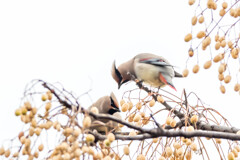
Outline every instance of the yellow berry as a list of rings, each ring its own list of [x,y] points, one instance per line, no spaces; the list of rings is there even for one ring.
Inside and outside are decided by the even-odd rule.
[[[215,140],[217,144],[221,144],[222,140],[221,142],[221,139],[216,138]]]
[[[186,160],[191,160],[192,158],[192,151],[187,151],[187,153],[185,155]]]
[[[28,101],[24,103],[24,105],[28,111],[32,109],[31,103]]]
[[[185,42],[189,42],[192,38],[192,34],[190,33],[186,35],[184,39]]]
[[[129,106],[129,104],[128,103],[124,103],[121,108],[122,112],[126,112],[128,110]]]
[[[186,69],[184,69],[182,73],[183,77],[187,77],[189,73],[189,71],[186,67]]]
[[[106,139],[104,140],[104,144],[106,147],[110,147],[111,143],[108,139]]]
[[[23,135],[20,139],[21,144],[24,144],[26,139]]]
[[[17,116],[21,115],[21,109],[19,108],[15,110],[15,115]]]
[[[202,49],[205,50],[207,46],[209,46],[211,43],[211,38],[208,36],[203,40],[202,45]]]
[[[62,157],[64,157],[61,159],[66,160],[70,160],[71,158],[70,154],[66,152],[67,153],[64,153]]]
[[[142,154],[141,154],[137,156],[137,160],[145,160],[147,158]]]
[[[48,99],[48,100],[52,100],[52,97],[53,95],[51,91],[47,91],[47,94],[46,92]]]
[[[192,18],[192,25],[195,25],[197,22],[197,17],[195,16],[193,17]]]
[[[219,62],[220,61],[224,58],[223,55],[224,54],[219,54],[215,56],[213,60],[215,63]]]
[[[192,124],[193,123],[196,123],[198,120],[198,116],[197,115],[193,115],[190,120]]]
[[[167,157],[170,157],[173,153],[172,149],[168,146],[167,148],[166,146],[166,153]]]
[[[190,58],[191,57],[194,55],[194,52],[191,47],[188,52]]]
[[[193,126],[191,126],[187,127],[187,130],[185,131],[190,132],[194,131],[194,130]]]
[[[38,127],[37,127],[34,132],[35,132],[35,133],[38,137],[41,133],[42,129]]]
[[[203,23],[204,21],[204,16],[201,16],[198,20],[199,23]]]
[[[155,105],[155,100],[153,99],[149,102],[149,106],[152,107]]]
[[[103,157],[103,153],[102,152],[98,152],[95,156],[96,159],[102,159]]]
[[[159,139],[157,138],[153,138],[152,141],[153,143],[157,143]]]
[[[224,82],[227,83],[229,83],[231,81],[231,77],[232,76],[228,75],[224,78]]]
[[[124,152],[124,154],[127,155],[129,155],[130,151],[128,146],[124,146],[124,150],[123,148]]]
[[[15,152],[13,155],[14,159],[15,158],[19,156],[19,152]]]
[[[51,102],[48,102],[45,107],[46,111],[49,111],[50,110],[52,105],[51,106]]]
[[[129,114],[128,120],[129,122],[133,122],[133,117],[134,119],[135,114],[131,114],[130,116]]]
[[[220,42],[216,42],[215,47],[216,50],[220,49],[221,45]]]
[[[125,105],[125,101],[122,99],[120,102],[121,107],[124,103]]]
[[[220,87],[220,91],[224,94],[226,91],[225,87],[222,85]]]
[[[4,154],[7,159],[9,157],[11,153],[10,149],[8,149],[4,152],[6,153]]]
[[[27,114],[27,110],[26,107],[21,107],[21,113],[22,115],[26,115]]]
[[[239,50],[237,48],[233,48],[231,51],[231,55],[233,59],[237,59],[238,58]]]
[[[158,160],[166,160],[165,157],[161,156]]]
[[[172,117],[167,117],[166,122],[167,125],[170,125],[173,119]]]
[[[197,151],[197,145],[194,143],[192,143],[190,147],[193,151]]]
[[[107,136],[107,139],[111,142],[113,142],[115,139],[115,135],[113,133],[109,133]]]
[[[236,145],[234,148],[238,151],[236,152],[240,152],[240,148],[239,145]]]
[[[186,144],[188,146],[190,146],[192,143],[191,139],[188,139],[187,137],[186,141],[187,139]]]
[[[220,44],[223,49],[226,45],[226,41],[224,39]]]
[[[201,39],[201,38],[205,37],[206,33],[205,35],[205,31],[199,31],[197,35],[197,38]]]
[[[142,120],[143,125],[147,125],[149,123],[150,117],[144,117]]]
[[[232,152],[233,153],[235,158],[239,157],[238,156],[238,153],[236,149],[233,149]]]
[[[161,103],[164,103],[164,100],[162,96],[158,95],[157,97],[157,101]]]
[[[210,60],[206,62],[205,61],[204,68],[205,69],[209,69],[211,66],[212,65],[212,61]]]
[[[240,84],[238,82],[236,85],[235,83],[234,90],[234,91],[238,92],[240,89]]]
[[[235,9],[231,8],[230,10],[230,14],[233,18],[235,14]]]
[[[143,119],[145,116],[145,112],[141,112],[140,114]]]
[[[222,4],[222,8],[225,9],[229,6],[228,5],[227,2],[223,2]]]
[[[128,108],[129,112],[133,107],[133,103],[132,102],[128,102],[129,107]]]
[[[81,156],[81,150],[82,149],[78,148],[74,151],[74,156],[77,157]]]
[[[176,150],[177,149],[181,148],[181,146],[178,142],[174,142],[173,146]]]
[[[142,107],[142,104],[143,103],[139,102],[136,104],[136,107],[139,111]]]
[[[219,74],[222,74],[225,70],[225,65],[221,64],[218,69]]]
[[[43,151],[44,147],[43,143],[42,145],[41,143],[38,147],[38,148],[39,151]]]
[[[5,152],[5,150],[3,146],[0,148],[0,155],[3,155]]]
[[[32,110],[33,115],[35,115],[37,112],[37,108],[35,107],[33,107]]]
[[[219,42],[223,42],[221,41],[225,40],[225,36],[223,36],[219,38]]]
[[[228,41],[228,43],[227,43],[229,48],[232,48],[233,46],[233,45],[232,41]]]
[[[170,124],[170,126],[174,128],[176,125],[176,121],[177,120],[173,119]]]
[[[176,153],[178,157],[181,157],[182,156],[184,152],[182,148],[180,148],[176,150]]]
[[[192,73],[198,73],[199,69],[199,65],[196,65],[194,66],[192,71],[194,72]]]
[[[75,128],[77,129],[74,129],[73,134],[73,136],[77,137],[81,134],[81,130],[79,128]]]
[[[141,115],[137,114],[138,115],[135,115],[133,120],[134,122],[138,122],[141,118]]]
[[[46,94],[43,94],[41,98],[43,100],[41,101],[46,101],[48,97],[47,96]]]
[[[219,12],[219,14],[222,18],[226,13],[225,9],[221,9]]]
[[[136,136],[138,134],[134,131],[131,131],[129,134],[129,136]]]
[[[29,130],[29,136],[33,136],[34,132],[34,128],[32,127],[30,127]]]
[[[231,151],[228,155],[228,160],[234,160],[235,158],[233,153]]]
[[[91,118],[88,116],[86,116],[83,120],[83,127],[85,128],[89,128],[91,125]]]
[[[195,0],[189,0],[188,3],[189,5],[193,5],[195,2]]]

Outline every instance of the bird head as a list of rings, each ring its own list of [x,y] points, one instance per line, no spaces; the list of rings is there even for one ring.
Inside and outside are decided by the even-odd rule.
[[[130,80],[130,76],[127,75],[127,71],[124,71],[124,67],[121,67],[122,65],[117,68],[116,69],[115,60],[112,65],[112,71],[111,71],[113,79],[118,83],[118,90],[121,86],[121,85],[129,81]]]
[[[112,115],[117,112],[120,112],[118,100],[117,99],[113,92],[112,92],[110,96],[110,103],[111,101],[109,108],[108,113]]]

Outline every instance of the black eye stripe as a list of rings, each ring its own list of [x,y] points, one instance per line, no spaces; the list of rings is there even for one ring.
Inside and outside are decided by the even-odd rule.
[[[119,109],[115,104],[112,98],[110,97],[111,102],[111,106],[117,109]]]
[[[110,109],[108,112],[111,116],[112,115],[117,112],[118,112],[118,111],[114,109]]]
[[[118,78],[119,78],[119,82],[123,81],[122,80],[122,75],[121,74],[115,66],[115,72]]]

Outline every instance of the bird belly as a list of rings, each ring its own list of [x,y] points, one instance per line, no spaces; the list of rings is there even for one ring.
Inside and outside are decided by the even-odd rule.
[[[153,65],[145,64],[136,64],[135,67],[135,72],[138,79],[143,81],[143,82],[148,84],[154,87],[162,87],[166,85],[159,79],[159,69],[156,67],[151,66]]]

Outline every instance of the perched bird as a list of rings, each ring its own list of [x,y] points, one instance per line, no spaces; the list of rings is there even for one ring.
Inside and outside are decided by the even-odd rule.
[[[97,108],[97,112],[100,114],[111,115],[115,116],[117,118],[121,119],[121,117],[118,100],[117,99],[113,92],[109,95],[111,96],[104,96],[100,98],[88,108],[88,111],[91,111]],[[115,131],[119,130],[117,122],[106,120],[105,119],[97,120],[92,117],[92,119],[91,117],[92,123],[90,129],[94,130],[95,129],[99,132],[106,132],[114,130]]]
[[[118,88],[120,88],[122,84],[126,83],[130,80],[132,80],[132,76],[143,82],[148,84],[154,87],[156,87],[160,88],[166,85],[168,85],[175,90],[176,90],[172,82],[172,78],[175,77],[182,77],[182,75],[174,70],[173,66],[164,58],[160,56],[148,53],[143,53],[137,55],[128,61],[122,64],[116,68],[115,61],[113,62],[112,69],[112,76],[114,79],[118,84]]]

